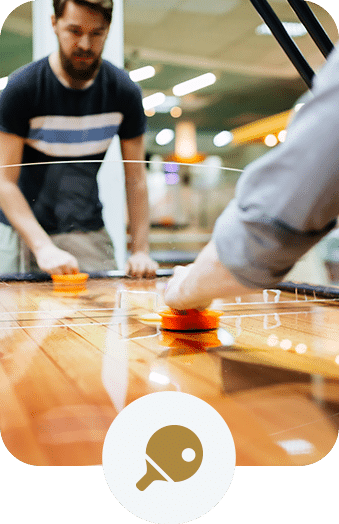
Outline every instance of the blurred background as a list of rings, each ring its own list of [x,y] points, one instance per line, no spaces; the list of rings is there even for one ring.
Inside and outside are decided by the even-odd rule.
[[[306,85],[252,5],[249,0],[127,0],[123,1],[124,67],[142,88],[144,108],[148,121],[146,141],[146,156],[151,214],[151,249],[156,259],[163,265],[191,261],[209,239],[216,219],[233,196],[235,185],[241,172],[247,164],[284,141],[286,134],[285,128],[289,120],[308,96]],[[4,24],[1,35],[0,93],[11,72],[32,60],[32,2],[27,2],[13,11]],[[271,0],[270,4],[313,69],[317,71],[325,60],[286,0]],[[338,39],[338,31],[330,15],[317,4],[308,4],[334,44]]]

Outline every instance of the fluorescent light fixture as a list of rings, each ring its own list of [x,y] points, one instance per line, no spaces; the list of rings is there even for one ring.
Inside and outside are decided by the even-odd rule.
[[[214,84],[216,80],[216,76],[212,73],[207,73],[181,83],[173,87],[173,94],[180,97],[200,89],[208,86]]]
[[[282,22],[283,25],[290,37],[299,37],[303,36],[308,33],[307,32],[307,31],[303,24],[296,22]],[[255,29],[255,33],[258,35],[272,35],[271,31],[268,26],[264,23],[260,25]]]
[[[264,142],[268,147],[273,147],[277,145],[278,141],[277,137],[275,135],[271,134],[270,134],[265,137]]]
[[[4,78],[0,78],[0,91],[4,89],[5,89],[6,86],[8,82],[8,77],[2,77]]]
[[[166,145],[173,140],[173,139],[175,135],[174,130],[165,128],[165,129],[162,130],[156,135],[155,140],[157,144],[162,146]]]
[[[214,136],[213,140],[213,144],[217,147],[222,147],[228,144],[232,141],[233,137],[232,133],[228,131],[223,131]]]
[[[154,67],[152,66],[144,66],[146,67],[139,68],[130,72],[129,75],[132,80],[132,81],[137,82],[150,78],[154,76],[156,72]]]
[[[158,92],[144,98],[143,99],[142,103],[145,110],[151,109],[164,103],[164,102],[166,98],[165,94],[161,92]]]

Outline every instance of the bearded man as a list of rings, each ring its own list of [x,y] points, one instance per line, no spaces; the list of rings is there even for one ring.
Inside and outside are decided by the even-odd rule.
[[[113,0],[54,0],[53,28],[60,48],[49,56],[20,68],[12,74],[0,98],[0,267],[0,273],[17,272],[23,265],[23,255],[26,270],[38,269],[53,274],[115,269],[114,248],[103,222],[97,184],[97,172],[113,137],[119,135],[123,160],[134,161],[124,164],[128,213],[132,239],[131,246],[132,253],[126,265],[126,272],[137,277],[154,275],[158,265],[149,257],[148,234],[148,204],[146,178],[143,165],[146,119],[143,111],[141,93],[137,85],[131,81],[128,74],[101,57],[111,24]]]

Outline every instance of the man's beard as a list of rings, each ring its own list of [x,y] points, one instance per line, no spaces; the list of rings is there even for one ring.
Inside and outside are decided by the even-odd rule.
[[[75,68],[72,63],[68,58],[63,51],[61,47],[59,47],[59,51],[61,62],[62,67],[66,72],[73,80],[86,81],[92,79],[101,62],[101,56],[98,57],[87,67],[83,69],[79,68],[79,69]],[[86,52],[82,51],[81,53],[80,51],[72,55],[87,58],[91,58],[94,56],[91,51]]]

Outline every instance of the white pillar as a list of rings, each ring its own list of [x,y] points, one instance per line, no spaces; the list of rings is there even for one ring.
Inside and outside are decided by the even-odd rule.
[[[32,8],[33,8],[33,60],[35,61],[40,59],[47,55],[48,55],[58,47],[57,40],[51,25],[51,16],[53,13],[53,5],[52,0],[34,0]]]
[[[105,162],[100,166],[98,177],[100,199],[104,206],[103,214],[106,227],[115,244],[116,258],[119,269],[123,269],[126,258],[125,202],[124,170],[122,165],[119,141],[116,136],[105,156]],[[34,0],[33,5],[33,60],[37,60],[49,54],[59,46],[51,25],[51,16],[53,12],[52,0]],[[103,57],[119,67],[123,67],[123,0],[114,0],[113,20],[104,50]]]
[[[119,269],[123,269],[126,261],[126,250],[125,197],[124,170],[121,160],[121,156],[119,139],[116,136],[105,156],[106,163],[102,164],[99,171],[99,192],[101,201],[104,207],[103,214],[106,227],[114,243],[117,263]],[[113,18],[110,31],[105,46],[103,57],[117,66],[122,68],[124,63],[123,40],[123,0],[114,0]]]

